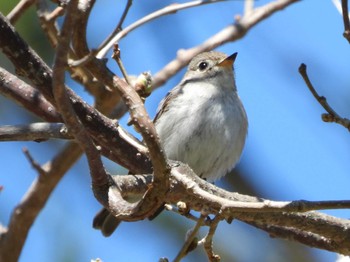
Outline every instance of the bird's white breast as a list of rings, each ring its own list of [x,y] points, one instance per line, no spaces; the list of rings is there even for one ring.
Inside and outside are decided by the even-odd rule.
[[[243,148],[247,131],[247,121],[245,112],[239,98],[234,90],[227,92],[219,92],[219,89],[209,82],[200,84],[194,83],[187,83],[171,101],[171,105],[167,108],[156,122],[156,128],[162,142],[166,154],[169,159],[176,160],[186,163],[194,170],[196,174],[211,181],[219,178],[224,175],[233,168],[239,159]]]

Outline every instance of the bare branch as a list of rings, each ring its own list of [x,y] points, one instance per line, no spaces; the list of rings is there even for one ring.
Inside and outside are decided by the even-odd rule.
[[[82,11],[77,20],[78,21],[74,28],[80,28],[75,32],[78,37],[75,37],[73,42],[74,48],[69,48],[69,63],[70,67],[68,67],[71,77],[75,80],[83,85],[89,92],[95,96],[96,100],[96,107],[103,113],[108,114],[115,105],[120,101],[120,97],[114,91],[114,93],[95,78],[85,65],[95,54],[93,49],[89,54],[86,42],[86,25],[89,13],[93,6],[94,1],[81,1],[80,3]],[[52,46],[56,48],[58,41],[59,29],[55,20],[58,16],[62,15],[65,10],[63,7],[58,7],[50,13],[47,4],[44,0],[38,0],[37,7],[37,13],[41,23],[41,26]],[[82,51],[84,54],[80,55]],[[98,69],[102,71],[102,68]],[[89,55],[84,55],[86,53]]]
[[[339,246],[337,241],[333,241],[332,238],[327,238],[323,236],[313,233],[307,230],[300,230],[297,228],[286,227],[280,226],[267,225],[265,224],[263,225],[255,223],[249,223],[252,225],[267,232],[271,237],[276,238],[276,237],[288,240],[293,240],[297,242],[302,243],[311,247],[322,249],[330,251],[335,251],[341,253],[349,253],[349,249]],[[347,239],[342,241],[348,241]]]
[[[249,16],[254,10],[254,0],[245,0],[244,5],[244,16]]]
[[[259,198],[243,195],[233,192],[228,192],[202,180],[198,177],[187,167],[181,164],[172,163],[173,168],[170,177],[170,189],[165,200],[169,204],[175,204],[180,201],[187,203],[191,209],[201,212],[204,210],[209,214],[219,215],[224,219],[229,221],[232,217],[238,219],[254,226],[263,227],[271,226],[288,228],[298,230],[301,232],[309,232],[310,240],[316,235],[326,239],[331,239],[332,243],[326,249],[348,255],[350,254],[350,249],[347,244],[350,239],[350,222],[345,219],[341,219],[312,211],[313,212],[298,213],[317,207],[321,207],[323,203],[334,203],[330,206],[323,206],[323,208],[337,208],[337,203],[332,201],[322,201],[320,206],[318,201],[313,202],[303,201],[282,202],[270,201]],[[113,176],[112,178],[117,185],[123,185],[118,182],[119,176]],[[281,237],[286,238],[286,231],[280,231]],[[300,209],[300,203],[305,206]],[[277,231],[275,237],[280,237]],[[320,243],[319,248],[324,248]],[[343,200],[338,202],[342,204]],[[245,207],[242,206],[245,202]],[[350,205],[347,202],[346,206]]]
[[[63,118],[65,123],[87,155],[93,185],[97,187],[106,187],[109,182],[108,178],[101,160],[100,155],[92,140],[87,133],[84,128],[74,110],[65,87],[65,68],[67,65],[68,51],[72,35],[72,31],[71,29],[75,23],[78,7],[78,0],[71,0],[68,4],[66,12],[66,16],[63,24],[57,48],[52,80],[54,97],[58,108]]]
[[[46,175],[36,178],[21,201],[12,212],[9,224],[6,232],[3,232],[0,236],[0,261],[17,261],[22,249],[30,229],[39,213],[45,205],[51,193],[66,172],[79,158],[81,154],[80,148],[75,143],[70,143],[52,160],[41,167],[46,174]]]
[[[118,87],[119,92],[120,91],[131,106],[132,112],[135,111],[139,114],[135,117],[137,124],[141,123],[145,127],[149,126],[150,121],[147,122],[147,114],[144,110],[143,105],[141,100],[142,108],[138,108],[139,98],[133,89],[129,87],[126,83],[117,78],[112,74],[101,67],[102,64],[98,61],[93,60],[87,64],[100,81],[110,87]],[[146,213],[153,213],[155,208],[158,208],[161,198],[159,198],[161,191],[166,191],[166,186],[154,186],[155,189],[160,188],[157,190],[149,190],[143,201],[134,205],[130,205],[121,199],[117,188],[112,188],[115,192],[112,202],[104,204],[109,207],[117,215],[124,216],[128,216],[132,213],[135,215],[130,219],[141,219],[137,218],[137,213],[143,212],[142,209],[136,212],[134,211],[142,207]],[[74,49],[79,50],[81,57],[87,54],[88,50],[83,42],[75,41],[77,45]],[[149,129],[151,131],[144,132],[144,138],[146,142],[153,141],[155,136],[153,130]],[[84,30],[79,30],[75,39],[80,39],[84,34]],[[86,22],[85,16],[87,15],[83,14],[80,16],[85,18],[80,22],[84,29]],[[166,174],[163,169],[161,172],[155,172],[161,175]],[[147,205],[141,203],[147,203],[154,207],[150,209]],[[96,189],[95,187],[94,191],[97,196],[99,193]],[[155,152],[152,147],[151,156]],[[141,218],[145,218],[145,214],[141,214]],[[158,164],[157,162],[153,164],[154,168]],[[154,181],[156,185],[158,180],[156,178]],[[141,121],[137,120],[141,115]],[[155,197],[157,197],[158,201],[154,201]],[[106,192],[100,192],[102,195]],[[138,113],[141,109],[141,114]],[[155,159],[162,159],[157,157]],[[153,169],[157,171],[157,168]],[[89,8],[86,12],[88,12]]]
[[[203,180],[199,177],[186,165],[171,161],[172,170],[170,174],[172,186],[171,190],[166,197],[166,203],[176,204],[180,201],[185,202],[190,208],[200,212],[205,210],[209,213],[215,214],[219,214],[226,219],[234,217],[241,212],[248,213],[279,213],[284,212],[288,213],[295,212],[306,212],[314,210],[341,209],[350,208],[350,200],[310,201],[305,200],[287,201],[273,201],[261,198],[247,196],[221,189]],[[119,184],[118,180],[118,176],[113,176],[112,178],[116,184]]]
[[[184,244],[173,261],[175,262],[179,262],[183,258],[191,251],[198,245],[196,244],[195,243],[195,247],[191,248],[191,245],[193,245],[193,241],[195,241],[196,236],[205,219],[207,215],[202,213],[196,224],[194,228],[189,231],[186,237],[185,243]]]
[[[75,111],[80,117],[80,121],[89,128],[89,132],[103,147],[109,149],[104,151],[104,154],[114,161],[127,168],[134,173],[147,173],[151,172],[152,168],[148,157],[144,151],[140,151],[129,144],[133,139],[123,140],[127,136],[119,134],[120,128],[116,122],[106,117],[90,106],[86,103],[70,89],[67,90]],[[26,43],[15,31],[5,18],[0,13],[0,35],[6,35],[6,38],[0,37],[0,47],[12,62],[16,68],[16,72],[20,73],[29,79],[45,98],[54,106],[55,103],[52,92],[52,71],[34,51]],[[114,86],[113,75],[105,66],[98,61],[94,61],[89,63],[98,76],[99,81],[107,86]],[[36,97],[37,91],[32,86],[22,84],[22,90],[26,89],[28,96],[24,96],[25,100],[31,97]],[[27,100],[27,104],[23,103],[26,108],[32,111],[33,106],[31,101]],[[20,90],[11,92],[22,98]],[[51,119],[56,122],[59,122],[61,118],[57,119]],[[133,161],[136,155],[139,161]],[[135,146],[135,141],[131,144]],[[124,131],[123,134],[128,133]]]
[[[76,60],[69,59],[69,63],[68,64],[70,68],[84,66],[85,64],[93,59],[94,59],[96,52],[95,50],[91,50],[91,52],[87,55],[80,59]]]
[[[120,206],[116,201],[114,204],[114,208],[110,207],[109,208],[118,218],[125,219],[143,219],[152,215],[160,206],[163,202],[163,197],[168,190],[169,184],[168,178],[169,172],[169,168],[166,162],[166,159],[160,145],[160,142],[154,126],[145,109],[142,101],[134,89],[116,76],[114,79],[115,86],[119,91],[130,111],[131,117],[134,123],[140,131],[148,147],[150,156],[152,162],[154,175],[153,184],[147,192],[141,201],[134,205],[130,205],[128,208]],[[139,210],[136,212],[131,210]]]
[[[201,44],[186,50],[182,49],[177,52],[177,57],[170,62],[154,75],[152,82],[152,89],[155,89],[163,85],[172,77],[188,64],[191,59],[196,55],[202,52],[209,51],[225,44],[242,38],[250,29],[276,12],[281,10],[301,0],[277,0],[255,9],[247,14],[241,19],[233,24],[231,24],[209,38]],[[129,27],[123,30],[120,34],[129,28]],[[126,112],[118,112],[119,115]],[[97,55],[97,57],[102,57],[101,55]],[[123,107],[121,111],[125,110]],[[140,20],[147,18],[145,17]]]
[[[299,68],[299,72],[303,78],[307,86],[313,95],[322,107],[326,110],[328,114],[323,114],[321,119],[325,122],[334,122],[339,124],[343,126],[349,130],[350,132],[350,120],[346,118],[342,118],[341,116],[337,114],[329,104],[324,96],[319,96],[319,95],[313,86],[308,76],[307,71],[307,67],[305,64],[301,64]]]
[[[156,134],[154,126],[147,113],[139,96],[132,87],[109,71],[101,61],[95,59],[87,63],[94,75],[105,85],[118,91],[121,95],[128,106],[135,125],[137,125],[149,149],[149,152],[153,167],[154,173],[154,178],[153,185],[146,193],[143,199],[137,203],[131,205],[122,199],[118,188],[112,186],[109,190],[114,191],[114,199],[105,199],[104,205],[110,209],[116,216],[125,217],[129,217],[133,220],[142,219],[151,215],[157,210],[162,203],[162,196],[167,191],[168,185],[167,176],[169,172],[164,156],[161,152],[160,148],[159,139]],[[79,8],[77,13],[79,18],[79,24],[83,27],[73,33],[73,45],[75,50],[79,51],[79,56],[84,56],[89,53],[86,43],[85,35],[87,15],[90,11],[91,5],[86,5],[87,9]],[[93,189],[96,197],[102,201],[105,196],[106,192],[97,187],[95,188],[93,183]],[[82,38],[83,41],[77,41]]]
[[[344,27],[344,31],[343,35],[348,41],[350,44],[350,25],[348,9],[348,0],[342,0],[342,12]]]
[[[34,3],[35,5],[36,0],[21,0],[11,11],[7,16],[7,19],[11,22],[9,23],[15,24],[17,21],[27,9],[29,9]]]
[[[49,14],[47,14],[46,18],[47,22],[48,22],[53,24],[56,19],[64,15],[65,11],[65,8],[60,6],[55,9]],[[39,0],[41,1],[43,0]]]
[[[41,165],[37,163],[31,155],[28,149],[26,148],[24,148],[23,151],[29,161],[34,169],[38,172],[39,176],[43,176],[47,175],[47,172],[40,166]]]
[[[34,123],[27,125],[10,125],[0,126],[0,141],[32,141],[41,142],[50,139],[54,138],[59,139],[72,139],[73,137],[68,133],[64,124],[60,123]]]
[[[51,122],[57,122],[61,121],[60,115],[55,109],[52,103],[51,103],[37,90],[36,90],[15,76],[4,69],[0,67],[0,93],[6,97],[14,101],[36,115],[45,120]]]
[[[122,26],[127,15],[132,4],[133,0],[127,0],[127,2],[125,8],[121,17],[115,29],[101,44],[98,49],[99,50],[101,50],[107,43],[111,41],[113,37],[121,31],[122,31]]]
[[[79,139],[79,135],[83,132],[82,127],[80,123],[78,118],[75,113],[68,95],[65,89],[65,69],[68,64],[68,51],[70,43],[72,33],[71,29],[75,21],[75,13],[74,13],[77,8],[78,0],[71,0],[68,5],[67,12],[60,35],[59,39],[54,63],[52,79],[52,86],[54,98],[56,102],[58,111],[60,112],[65,123],[70,131]]]
[[[177,209],[175,209],[172,205],[168,204],[165,204],[164,206],[166,210],[174,212],[177,214],[179,214],[197,223],[199,218],[189,212],[185,213],[181,212]],[[207,217],[207,219],[203,221],[203,225],[206,226],[210,226],[210,224],[211,222],[209,217]]]
[[[146,173],[152,170],[150,162],[147,156],[147,151],[143,145],[135,138],[126,132],[123,128],[119,126],[117,121],[109,119],[81,100],[74,92],[70,90],[70,95],[75,111],[79,116],[85,127],[102,148],[102,154],[110,159],[131,170],[135,173]],[[29,111],[50,122],[62,122],[61,116],[51,104],[34,88],[20,80],[18,78],[4,70],[0,69],[0,76],[4,76],[0,81],[0,92],[17,103],[21,105]],[[134,157],[135,155],[139,161],[135,164]]]
[[[216,231],[217,227],[219,223],[222,219],[219,213],[218,216],[217,214],[213,220],[212,220],[210,225],[208,234],[205,236],[204,241],[204,247],[208,257],[209,261],[216,262],[216,261],[220,261],[220,256],[214,253],[213,248],[213,237]]]
[[[101,112],[108,115],[121,100],[120,94],[116,90],[112,88],[114,86],[113,81],[114,74],[109,70],[103,60],[91,59],[87,59],[87,60],[83,67],[79,67],[78,70],[87,69],[83,78],[89,80],[84,84],[88,89],[96,98],[96,108]],[[89,15],[95,2],[94,0],[86,0],[80,2],[79,13],[76,26],[73,29],[73,34],[72,45],[75,56],[71,56],[74,60],[86,57],[91,57],[90,53],[95,53],[95,50],[90,51],[86,41],[86,31]],[[84,76],[88,73],[88,77]]]
[[[6,37],[0,37],[0,48],[5,55],[6,55],[16,68],[16,73],[21,76],[25,76],[32,82],[33,86],[37,87],[45,98],[51,103],[55,105],[52,93],[52,80],[51,76],[52,74],[51,70],[44,62],[36,52],[31,48],[28,45],[20,36],[6,18],[0,13],[0,35],[6,35]]]
[[[115,32],[117,33],[112,39],[111,36],[108,37],[109,41],[105,41],[106,44],[99,47],[98,50],[97,58],[103,58],[112,47],[120,41],[124,37],[132,31],[141,26],[153,20],[165,15],[177,13],[175,12],[185,9],[202,5],[207,4],[219,2],[224,0],[198,0],[181,4],[177,3],[173,3],[144,17],[130,25],[123,30],[119,32],[116,29]]]
[[[344,31],[343,35],[347,40],[350,44],[350,25],[348,9],[348,0],[333,0],[332,1],[338,11],[342,16],[343,17]],[[341,1],[341,3],[339,2]]]
[[[86,40],[87,22],[95,0],[78,0],[67,1],[67,7],[59,7],[50,13],[43,6],[44,1],[37,0],[38,15],[42,19],[42,25],[53,45],[57,50],[54,68],[54,73],[13,29],[9,22],[0,15],[0,35],[7,35],[0,38],[0,47],[13,63],[19,73],[29,79],[33,86],[27,84],[0,68],[0,92],[19,103],[29,110],[50,122],[64,121],[87,155],[91,172],[94,193],[97,199],[117,217],[123,220],[132,221],[146,218],[165,202],[171,205],[184,204],[183,210],[178,210],[180,214],[198,222],[179,254],[179,258],[185,256],[190,246],[199,242],[193,240],[200,226],[209,225],[209,232],[202,242],[212,262],[220,259],[213,251],[213,237],[218,224],[223,219],[227,220],[238,219],[266,231],[275,237],[289,238],[316,247],[349,255],[350,227],[349,221],[321,214],[309,210],[350,208],[350,201],[305,201],[279,202],[241,195],[220,189],[200,179],[185,165],[171,162],[171,170],[162,152],[154,127],[143,106],[143,102],[132,87],[110,71],[104,61],[94,58],[95,51],[89,49]],[[8,230],[0,231],[0,260],[8,261],[17,260],[30,227],[56,185],[64,173],[81,154],[81,149],[70,143],[66,150],[56,157],[53,161],[41,166],[35,162],[28,152],[26,154],[31,164],[40,174],[12,215]],[[156,74],[152,85],[157,88],[188,63],[195,54],[206,51],[243,37],[253,26],[278,11],[292,4],[298,0],[276,0],[259,8],[253,9],[253,0],[246,0],[246,10],[242,17],[200,45],[187,50],[179,51],[177,58]],[[97,97],[97,107],[107,114],[123,98],[129,108],[133,123],[141,133],[148,148],[124,131],[116,121],[109,119],[87,104],[64,84],[66,69],[71,73],[72,77],[89,89]],[[67,134],[61,135],[62,124],[39,123],[20,127],[0,126],[0,139],[28,139],[40,140],[52,137],[71,138]],[[176,4],[157,11],[137,21],[121,31],[121,27],[133,1],[128,1],[114,34],[117,42],[140,25],[162,16],[189,7],[218,1],[210,0]],[[154,173],[154,175],[114,177],[107,176],[100,158],[100,151],[112,160],[121,164],[135,173]],[[308,78],[305,68],[300,71],[313,94],[329,114],[323,115],[323,120],[340,123],[350,130],[350,120],[340,117],[328,104],[325,98],[318,95]],[[61,33],[54,21],[65,12],[66,15]],[[132,204],[123,199],[130,195],[139,197],[140,201]],[[198,220],[188,212],[189,209],[201,212],[201,216]],[[349,29],[349,17],[344,17],[345,36]],[[348,13],[347,1],[342,0],[343,12]],[[204,214],[212,214],[216,217],[210,222]],[[34,106],[37,101],[40,107],[36,112]],[[103,56],[104,48],[98,54]],[[14,19],[23,11],[18,11]]]
[[[112,57],[117,63],[122,73],[127,84],[131,85],[131,79],[130,81],[129,76],[122,62],[121,58],[121,54],[118,43],[114,47],[114,49]]]

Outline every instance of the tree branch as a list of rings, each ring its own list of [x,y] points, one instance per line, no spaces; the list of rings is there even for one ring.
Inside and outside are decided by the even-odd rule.
[[[86,154],[88,161],[93,185],[100,187],[106,187],[109,183],[108,177],[105,170],[99,153],[92,140],[84,128],[74,110],[71,104],[71,101],[65,87],[65,68],[68,63],[68,51],[72,34],[72,29],[75,24],[78,13],[78,6],[79,0],[71,0],[68,4],[66,12],[66,16],[63,24],[57,48],[53,71],[53,81],[52,79],[54,97],[56,101],[57,107],[62,115],[63,119],[69,130],[75,137]]]
[[[0,126],[0,141],[32,141],[41,142],[50,139],[54,138],[59,139],[71,139],[73,138],[68,132],[64,124],[60,123],[34,123],[27,125],[10,125]]]
[[[113,107],[120,101],[120,97],[114,92],[113,92],[96,79],[87,66],[86,68],[82,62],[82,61],[91,59],[95,53],[93,50],[87,56],[79,55],[83,52],[88,52],[88,49],[86,41],[86,24],[91,10],[95,1],[91,0],[85,0],[80,2],[80,8],[81,12],[77,20],[77,25],[73,28],[79,28],[79,30],[74,31],[73,48],[69,47],[69,65],[68,69],[72,78],[76,81],[84,86],[96,99],[96,108],[105,114],[109,114]],[[58,41],[59,29],[55,19],[64,12],[63,7],[58,7],[50,13],[46,1],[40,0],[37,5],[37,14],[40,20],[42,29],[46,34],[48,39],[53,47],[56,48]]]
[[[61,117],[59,113],[55,109],[53,105],[37,90],[36,90],[17,77],[0,67],[0,93],[6,97],[14,101],[39,117],[47,121],[52,122],[57,122],[61,121]]]
[[[129,216],[133,213],[133,219],[143,219],[154,213],[159,207],[162,200],[161,196],[166,192],[168,182],[165,176],[169,173],[165,159],[161,152],[158,138],[156,134],[155,129],[144,108],[142,101],[133,88],[131,87],[108,70],[100,61],[94,59],[87,62],[86,66],[90,67],[91,71],[99,80],[107,86],[116,90],[123,98],[130,109],[130,113],[135,122],[138,126],[145,141],[148,146],[154,172],[154,181],[153,186],[146,193],[143,199],[137,203],[131,205],[123,200],[120,195],[117,188],[111,188],[115,191],[114,199],[105,196],[110,194],[103,188],[101,189],[98,185],[93,183],[93,189],[96,197],[108,208],[116,215],[125,216]],[[83,57],[88,54],[88,49],[86,44],[85,33],[87,15],[90,11],[92,5],[87,5],[88,9],[80,8],[76,11],[79,18],[78,23],[82,28],[73,32],[73,45],[79,56]],[[85,4],[90,3],[90,1],[86,1]],[[84,41],[77,41],[83,38]]]
[[[193,173],[191,169],[184,165],[179,163],[172,163],[172,171],[170,175],[170,190],[167,195],[165,201],[170,204],[176,205],[179,201],[185,202],[191,209],[208,214],[220,215],[220,217],[228,221],[235,218],[267,231],[270,226],[293,229],[299,232],[309,232],[310,234],[304,234],[304,242],[311,241],[315,247],[321,248],[325,248],[326,242],[314,242],[314,236],[316,235],[322,238],[332,240],[329,244],[326,249],[331,251],[349,255],[350,251],[348,244],[350,240],[350,222],[345,219],[341,219],[313,211],[307,213],[307,210],[318,209],[331,209],[341,207],[349,207],[349,201],[321,201],[321,206],[319,201],[298,201],[284,202],[272,201],[240,194],[223,190],[201,179]],[[276,237],[287,238],[287,231],[274,232]],[[119,176],[113,176],[112,178],[117,187],[122,185]],[[291,237],[296,234],[291,231]],[[322,205],[327,202],[331,205]],[[124,184],[125,180],[127,177],[122,179]],[[140,185],[139,181],[135,187]],[[145,179],[142,183],[147,183]],[[305,238],[309,236],[309,241]],[[144,184],[142,187],[147,188]],[[336,203],[339,202],[340,206]]]
[[[316,234],[308,231],[309,230],[299,230],[298,228],[294,228],[279,226],[267,225],[265,224],[263,225],[252,222],[251,225],[262,230],[266,231],[271,237],[276,238],[276,237],[284,239],[291,241],[295,241],[306,245],[312,247],[327,250],[333,252],[345,253],[349,254],[349,250],[345,245],[339,246],[338,241],[334,241],[330,238],[327,238],[321,235]],[[348,241],[348,239],[344,239],[344,241]]]
[[[205,219],[207,215],[203,214],[202,213],[196,224],[194,228],[189,231],[186,237],[185,243],[184,243],[182,247],[173,261],[175,262],[179,262],[183,258],[192,250],[191,247],[191,246],[195,240],[195,239],[200,228],[202,226]],[[198,243],[194,244],[197,245],[197,244]]]
[[[100,50],[105,46],[111,41],[112,41],[113,37],[121,31],[122,31],[122,26],[132,4],[133,0],[127,0],[127,2],[125,8],[121,17],[116,27],[112,33],[103,41],[97,50]]]
[[[182,49],[177,52],[177,57],[170,62],[154,75],[152,82],[152,89],[158,88],[166,83],[166,82],[183,68],[188,65],[189,61],[196,55],[202,52],[209,51],[215,48],[223,45],[229,42],[232,42],[241,38],[251,29],[257,24],[277,12],[301,0],[276,0],[245,14],[244,17],[232,24],[231,24],[209,38],[201,44],[186,50]],[[101,57],[105,55],[101,53],[96,57]],[[119,35],[124,31],[129,29],[125,28]],[[119,113],[119,115],[124,113]]]
[[[150,14],[145,16],[127,27],[121,31],[115,30],[116,35],[112,37],[110,36],[108,37],[109,41],[105,40],[103,45],[98,48],[98,53],[96,57],[100,59],[104,57],[111,48],[132,31],[141,26],[153,20],[168,14],[173,14],[181,10],[202,5],[224,1],[226,0],[196,0],[198,1],[193,1],[185,3],[173,3],[165,7]]]
[[[15,24],[17,21],[27,9],[28,9],[34,4],[36,0],[21,0],[11,11],[7,16],[7,19],[11,22],[9,23]]]
[[[47,100],[54,105],[55,105],[52,93],[52,73],[51,69],[47,66],[37,53],[31,48],[28,45],[20,36],[15,30],[6,18],[0,13],[0,35],[5,37],[0,37],[0,48],[2,52],[6,55],[16,68],[16,73],[27,78],[32,82],[33,86],[37,87],[38,89]]]
[[[333,3],[338,11],[342,16],[343,18],[344,30],[343,35],[346,40],[350,43],[350,25],[348,9],[348,0],[341,0],[341,2],[340,4],[340,0],[332,0]]]
[[[342,12],[344,27],[344,31],[343,35],[347,40],[350,44],[350,25],[348,9],[348,0],[342,0]]]
[[[208,256],[215,259],[212,247],[212,237],[221,218],[229,221],[235,218],[262,229],[276,237],[290,238],[312,246],[349,255],[349,222],[309,210],[344,208],[350,208],[350,201],[304,201],[280,202],[245,196],[220,189],[200,179],[187,167],[179,163],[173,163],[171,172],[163,154],[153,125],[144,109],[142,101],[133,88],[108,70],[104,62],[92,56],[86,41],[86,25],[94,0],[74,0],[70,0],[65,11],[61,8],[55,10],[43,23],[43,27],[48,25],[52,26],[57,17],[66,11],[66,15],[61,33],[52,27],[48,33],[57,49],[54,73],[20,37],[7,20],[0,16],[0,36],[0,47],[13,63],[18,72],[29,79],[34,87],[30,86],[7,72],[0,69],[0,91],[49,122],[64,121],[87,155],[92,176],[95,196],[119,218],[130,221],[146,218],[164,202],[175,205],[181,201],[191,209],[207,214],[207,212],[216,216],[205,240]],[[29,156],[29,160],[39,173],[46,174],[39,176],[12,215],[7,231],[0,233],[0,260],[8,261],[17,260],[30,227],[55,186],[68,168],[82,154],[78,147],[70,144],[70,148],[58,155],[52,162],[41,167]],[[179,51],[177,58],[155,75],[153,86],[158,87],[186,65],[195,54],[212,49],[223,44],[243,37],[252,27],[272,14],[292,4],[298,0],[277,0],[259,8],[248,8],[243,17],[210,38],[201,45],[187,50]],[[82,85],[101,88],[106,96],[115,95],[108,106],[100,105],[106,112],[123,97],[129,107],[133,122],[141,132],[149,150],[138,141],[127,134],[116,122],[104,116],[86,103],[64,84],[64,72],[68,69]],[[40,139],[58,135],[59,129],[63,124],[47,124],[35,124],[11,130],[14,139]],[[102,147],[102,153],[136,173],[151,173],[153,165],[154,175],[139,176],[107,177],[96,146]],[[218,1],[195,1],[167,7],[141,19],[118,33],[120,38],[144,23],[187,5],[201,4]],[[349,119],[341,118],[316,92],[307,76],[305,66],[304,78],[315,97],[328,113],[324,118],[330,117],[350,129]],[[122,199],[129,194],[139,196],[141,200],[133,205]],[[69,68],[69,61],[80,61],[81,58],[85,61],[76,68]],[[119,24],[123,23],[131,1],[128,1]],[[8,127],[0,127],[0,136],[9,133]],[[198,221],[198,226],[210,224],[202,218]],[[33,105],[39,101],[40,109],[36,111]],[[33,132],[23,137],[23,130]],[[345,23],[344,15],[345,32],[349,27]],[[100,100],[102,95],[95,95]],[[247,5],[253,1],[247,0]],[[44,9],[38,8],[38,13]],[[31,100],[27,96],[36,98]],[[44,134],[37,135],[44,130]]]
[[[32,226],[36,218],[45,205],[52,192],[60,180],[73,164],[78,160],[81,155],[81,150],[75,143],[69,143],[53,160],[46,163],[42,167],[46,174],[45,176],[39,175],[34,181],[18,205],[14,209],[11,215],[7,230],[4,232],[0,233],[0,261],[18,261],[22,249],[30,229]]]
[[[308,76],[307,71],[307,67],[306,65],[302,63],[299,68],[299,72],[303,78],[305,82],[305,83],[315,98],[324,109],[326,110],[328,114],[323,114],[321,119],[325,122],[334,122],[339,124],[343,126],[349,130],[350,132],[350,120],[346,118],[343,118],[335,112],[331,106],[328,103],[325,97],[319,95],[313,86]]]
[[[209,261],[220,261],[220,256],[214,253],[213,248],[213,237],[216,231],[217,227],[219,223],[222,219],[219,213],[218,215],[216,215],[214,219],[211,221],[208,233],[203,240],[204,240],[204,248],[207,254]]]
[[[145,109],[141,99],[133,88],[124,81],[114,76],[114,87],[119,91],[121,96],[124,100],[130,111],[131,119],[132,117],[134,123],[140,131],[147,145],[153,168],[153,182],[141,200],[132,204],[128,203],[121,198],[121,194],[118,188],[112,185],[109,190],[109,202],[103,205],[109,210],[119,219],[124,219],[133,221],[147,218],[154,214],[159,208],[163,202],[164,196],[168,189],[169,185],[168,176],[170,171],[166,161],[166,159],[161,148],[159,139],[155,130],[155,128]],[[96,195],[100,194],[100,189],[92,187]]]
[[[107,118],[85,102],[71,90],[67,89],[75,111],[79,116],[85,127],[89,129],[89,133],[105,148],[104,154],[121,165],[127,168],[132,172],[137,173],[147,173],[152,171],[150,162],[144,151],[139,151],[140,147],[135,148],[135,141],[112,120]],[[4,17],[0,15],[0,35],[6,35],[6,38],[0,38],[0,47],[16,67],[16,71],[27,77],[46,99],[53,105],[56,105],[52,93],[52,71],[14,30]],[[16,100],[20,98],[26,99],[26,103],[22,102],[21,104],[31,111],[33,111],[34,105],[29,98],[34,97],[41,100],[41,96],[37,95],[38,91],[21,81],[20,88],[13,87],[11,91]],[[103,65],[98,61],[93,61],[92,65],[97,73],[101,82],[107,85],[113,86],[113,74]],[[139,161],[135,162],[132,156],[138,156]],[[6,82],[9,88],[12,87],[12,82]],[[61,118],[57,119],[51,119],[56,122],[59,122]],[[20,93],[28,94],[28,96],[23,95]],[[43,107],[43,111],[47,111],[49,107],[45,110]]]

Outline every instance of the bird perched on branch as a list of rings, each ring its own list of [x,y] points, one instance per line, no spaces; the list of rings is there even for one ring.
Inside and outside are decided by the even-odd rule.
[[[237,93],[233,66],[237,53],[228,56],[220,52],[212,51],[199,54],[193,58],[189,64],[187,71],[180,83],[170,91],[160,104],[155,118],[154,123],[165,153],[168,159],[180,161],[189,165],[198,176],[209,181],[213,181],[225,175],[232,170],[240,158],[244,146],[248,125],[247,116],[242,103]],[[105,208],[95,216],[93,227],[101,230],[105,236],[111,235],[120,222],[120,221],[111,214]]]

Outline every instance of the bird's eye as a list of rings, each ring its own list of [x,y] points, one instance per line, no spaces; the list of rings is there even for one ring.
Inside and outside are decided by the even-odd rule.
[[[198,65],[198,69],[201,71],[205,71],[203,70],[207,69],[208,65],[208,63],[204,61],[202,62]]]

